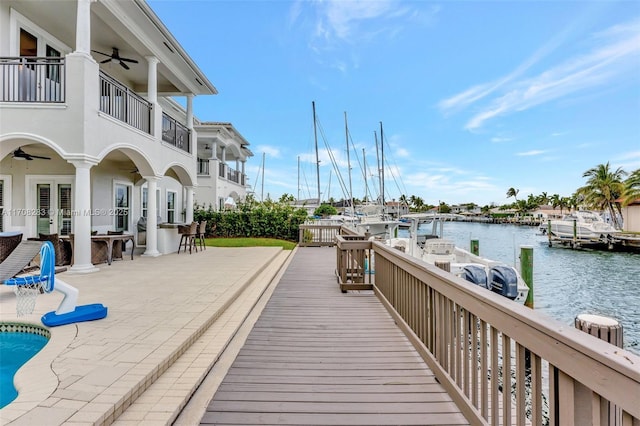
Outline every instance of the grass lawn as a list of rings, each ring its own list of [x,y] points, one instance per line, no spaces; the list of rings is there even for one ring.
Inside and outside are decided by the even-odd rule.
[[[245,247],[268,246],[274,246],[281,247],[286,250],[292,250],[297,244],[293,242],[283,240],[267,238],[207,238],[205,241],[206,246],[221,247]]]

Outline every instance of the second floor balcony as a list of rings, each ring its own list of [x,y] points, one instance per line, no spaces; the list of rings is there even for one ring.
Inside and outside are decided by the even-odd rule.
[[[197,167],[197,174],[201,176],[209,176],[210,174],[210,168],[209,161],[208,159],[204,159],[198,158]]]
[[[0,57],[0,102],[23,102],[46,103],[65,103],[65,59],[61,57],[26,57]]]
[[[189,153],[191,152],[190,144],[191,134],[189,129],[167,114],[163,112],[162,123],[162,140],[172,145]]]
[[[148,101],[102,71],[100,73],[100,98],[99,105],[100,111],[139,130],[151,134],[151,115],[152,105]]]

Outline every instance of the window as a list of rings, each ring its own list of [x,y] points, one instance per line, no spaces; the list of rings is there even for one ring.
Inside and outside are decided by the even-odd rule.
[[[115,215],[115,231],[129,231],[130,202],[130,186],[123,184],[115,184],[114,217]]]
[[[141,204],[141,213],[143,217],[147,218],[148,212],[148,187],[144,186],[142,187]],[[156,190],[156,212],[159,213],[160,211],[160,189]]]
[[[141,202],[141,213],[142,217],[147,218],[148,194],[148,188],[144,187],[143,186],[141,197],[142,197]]]
[[[167,222],[172,223],[176,222],[175,221],[176,192],[171,191],[167,191]]]
[[[72,216],[72,209],[71,200],[72,196],[70,184],[60,184],[58,187],[58,218],[59,222],[58,227],[58,231],[60,235],[69,235],[71,232]]]

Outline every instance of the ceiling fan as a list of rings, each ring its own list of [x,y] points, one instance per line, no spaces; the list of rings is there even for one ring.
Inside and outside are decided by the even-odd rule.
[[[93,52],[109,57],[99,63],[106,63],[112,61],[118,61],[121,66],[127,70],[131,69],[125,62],[134,63],[138,63],[138,60],[126,58],[120,56],[118,48],[113,47],[112,54],[107,54],[96,50],[92,50]]]
[[[50,160],[51,158],[49,157],[33,155],[29,154],[24,151],[20,147],[14,151],[11,157],[17,160],[28,160],[30,161],[34,159],[43,159]]]

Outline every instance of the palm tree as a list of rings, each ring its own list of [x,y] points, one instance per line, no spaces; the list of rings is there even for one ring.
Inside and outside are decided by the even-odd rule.
[[[631,172],[628,178],[624,182],[625,186],[623,192],[623,206],[626,206],[635,201],[640,199],[640,169],[636,169],[635,171]]]
[[[618,220],[621,211],[620,206],[616,201],[622,194],[625,187],[623,181],[623,177],[627,174],[621,167],[611,172],[609,162],[605,164],[601,164],[584,172],[583,177],[588,178],[586,185],[580,188],[576,191],[576,195],[584,197],[584,202],[588,208],[591,208],[605,211],[606,209],[610,214],[614,225],[617,229],[621,227]],[[617,208],[618,214],[615,213]]]
[[[509,188],[506,194],[507,196],[507,198],[514,197],[516,203],[518,202],[517,195],[519,192],[519,190],[512,187],[510,188]]]

